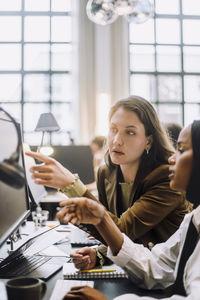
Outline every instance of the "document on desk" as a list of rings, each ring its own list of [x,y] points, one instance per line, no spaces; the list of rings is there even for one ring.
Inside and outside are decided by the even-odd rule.
[[[47,247],[49,248],[44,249],[38,253],[40,254],[38,255],[45,256],[60,257],[64,257],[68,256],[69,258],[70,253],[67,253],[61,250],[57,247],[53,245],[51,246]]]
[[[94,281],[89,281],[71,280],[57,280],[57,281],[52,294],[50,300],[54,300],[63,299],[64,296],[69,292],[72,287],[77,286],[83,286],[88,285],[86,286],[94,287]]]
[[[0,299],[3,300],[7,300],[7,294],[4,282],[2,281],[0,281]]]
[[[40,236],[39,235],[37,239],[24,253],[25,255],[29,255],[31,256],[37,253],[38,253],[43,250],[61,240],[66,237],[63,234],[54,230],[49,230],[51,231],[46,232]]]

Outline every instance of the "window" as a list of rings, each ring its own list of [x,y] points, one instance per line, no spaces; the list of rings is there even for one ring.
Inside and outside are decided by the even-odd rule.
[[[160,117],[161,121],[166,122],[177,122],[184,125],[191,123],[195,119],[200,118],[200,37],[197,29],[200,25],[200,0],[194,0],[190,1],[186,0],[155,0],[155,14],[153,18],[142,24],[136,24],[130,23],[129,29],[130,53],[130,94],[141,95],[153,103]]]
[[[51,134],[51,140],[52,144],[64,144],[68,142],[68,136],[67,132],[74,128],[74,108],[72,70],[72,31],[71,0],[7,0],[0,2],[0,105],[9,112],[21,122],[24,134],[24,141],[32,145],[36,145],[40,144],[41,138],[41,133],[34,132],[35,127],[41,113],[47,112],[51,111],[55,116],[61,128],[60,132]]]

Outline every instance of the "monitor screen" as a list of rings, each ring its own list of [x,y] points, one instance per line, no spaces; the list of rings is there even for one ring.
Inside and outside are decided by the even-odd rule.
[[[47,192],[44,186],[36,184],[34,180],[32,179],[30,169],[32,166],[36,165],[35,161],[32,157],[25,155],[24,154],[25,166],[27,182],[29,187],[29,194],[31,193],[30,198],[32,195],[34,202],[38,205],[41,199],[47,195]],[[23,144],[24,151],[30,151],[30,149],[29,145],[25,144]]]
[[[0,150],[1,148],[0,155],[0,247],[4,243],[6,239],[10,237],[10,236],[28,216],[30,213],[29,206],[28,193],[26,183],[26,178],[24,168],[24,161],[22,149],[21,134],[19,128],[18,129],[19,134],[17,135],[16,129],[14,125],[4,112],[0,111]],[[20,175],[16,181],[15,179],[17,176],[14,175],[18,174],[18,170]],[[12,171],[7,178],[7,170]],[[17,147],[18,143],[18,139],[20,139],[19,147]],[[13,157],[17,158],[14,161]]]
[[[94,181],[94,177],[93,158],[91,149],[89,145],[71,145],[67,146],[52,146],[54,150],[54,153],[50,156],[54,158],[73,173],[78,173],[79,176],[81,180],[84,184],[88,184]],[[35,151],[37,150],[37,146],[31,146],[31,150]]]

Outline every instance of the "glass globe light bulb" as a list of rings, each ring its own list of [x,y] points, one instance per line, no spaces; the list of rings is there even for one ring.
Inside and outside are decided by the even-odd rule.
[[[113,23],[118,17],[117,13],[112,10],[110,6],[111,5],[105,5],[104,0],[89,0],[86,7],[86,12],[89,19],[95,23],[101,25],[105,25]]]
[[[113,10],[119,15],[123,15],[130,14],[134,11],[135,7],[137,4],[139,0],[113,0]]]
[[[153,7],[152,3],[148,0],[139,0],[134,10],[131,14],[124,16],[127,21],[130,22],[140,24],[140,23],[144,23],[148,19],[153,16]]]

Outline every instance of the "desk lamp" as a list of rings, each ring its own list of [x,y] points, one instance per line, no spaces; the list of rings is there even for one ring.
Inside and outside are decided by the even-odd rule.
[[[39,118],[38,122],[36,126],[35,131],[42,131],[42,138],[41,143],[37,150],[37,152],[40,152],[47,155],[51,155],[53,152],[53,148],[50,146],[46,147],[48,146],[43,147],[44,137],[45,132],[52,132],[60,130],[60,127],[57,122],[53,114],[49,112],[50,113],[42,113]]]

